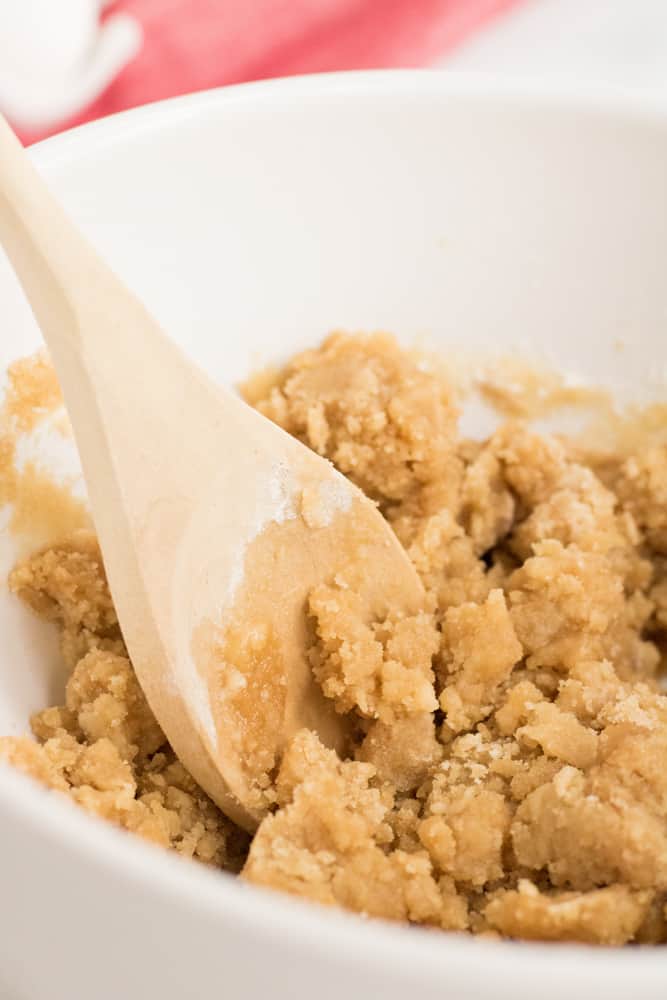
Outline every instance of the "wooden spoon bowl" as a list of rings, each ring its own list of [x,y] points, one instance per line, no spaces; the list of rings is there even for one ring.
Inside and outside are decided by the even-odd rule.
[[[8,125],[0,118],[0,239],[14,266],[53,357],[76,438],[111,590],[128,650],[147,699],[179,758],[197,781],[233,820],[252,830],[269,807],[266,792],[286,741],[302,726],[316,730],[327,745],[344,748],[346,725],[314,683],[307,657],[307,596],[314,586],[334,580],[359,592],[368,616],[381,616],[389,610],[414,614],[424,598],[420,582],[402,547],[371,501],[321,458],[200,372],[163,333],[139,301],[106,266],[74,228],[41,181]]]

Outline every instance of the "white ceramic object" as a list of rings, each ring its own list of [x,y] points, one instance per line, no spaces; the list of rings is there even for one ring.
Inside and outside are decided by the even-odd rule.
[[[140,25],[135,18],[123,13],[112,14],[102,23],[99,16],[109,0],[0,0],[0,109],[20,128],[46,128],[84,108],[104,90],[139,49],[142,35]]]
[[[337,76],[265,83],[175,100],[101,122],[35,147],[34,158],[83,229],[165,326],[216,377],[230,384],[262,363],[314,342],[332,327],[393,329],[408,341],[423,337],[442,349],[538,353],[567,370],[612,385],[625,397],[665,396],[667,305],[667,109],[620,96],[529,94],[520,85],[409,72]],[[21,1000],[100,1000],[229,996],[332,1000],[347,997],[502,1000],[577,998],[663,1000],[666,980],[664,953],[502,944],[381,925],[283,898],[166,855],[95,821],[6,768],[0,770],[0,995]],[[0,594],[0,732],[21,732],[28,714],[56,695],[54,637],[1,589]],[[8,267],[0,260],[0,365],[37,347],[40,337]],[[0,574],[3,578],[15,552],[6,534],[0,533]]]

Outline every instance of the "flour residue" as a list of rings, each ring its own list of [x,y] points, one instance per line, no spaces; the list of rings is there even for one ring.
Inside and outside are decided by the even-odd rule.
[[[272,523],[281,524],[297,516],[296,498],[297,494],[297,487],[292,469],[285,462],[276,462],[262,482],[261,470],[256,484],[255,495],[255,506],[251,516],[247,519],[248,529],[243,536],[239,536],[231,566],[227,584],[223,592],[220,611],[224,614],[225,610],[232,606],[237,591],[242,581],[247,547]]]
[[[301,493],[301,515],[308,526],[313,529],[320,529],[328,527],[332,522],[336,514],[348,511],[352,503],[353,497],[353,490],[348,480],[332,470],[332,475],[313,485],[305,486]]]

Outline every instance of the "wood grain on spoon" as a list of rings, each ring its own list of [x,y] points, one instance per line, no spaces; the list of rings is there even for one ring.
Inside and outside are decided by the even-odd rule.
[[[42,182],[6,122],[0,118],[0,238],[20,280],[53,357],[75,433],[110,585],[128,650],[150,704],[179,758],[209,795],[237,822],[252,830],[267,809],[265,790],[287,739],[301,727],[314,728],[328,745],[343,748],[345,725],[313,681],[307,659],[306,596],[315,585],[337,579],[361,592],[369,615],[418,610],[423,597],[420,583],[402,547],[372,503],[326,462],[207,377],[187,359],[75,229]]]

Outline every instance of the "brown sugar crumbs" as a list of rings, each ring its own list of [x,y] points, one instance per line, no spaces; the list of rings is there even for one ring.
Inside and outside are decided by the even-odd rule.
[[[650,443],[603,456],[565,438],[537,434],[521,421],[504,422],[487,441],[469,441],[459,435],[454,387],[386,336],[335,335],[245,391],[258,410],[328,459],[378,503],[419,572],[428,597],[420,615],[365,621],[355,595],[332,582],[312,592],[306,610],[311,627],[310,663],[325,695],[354,721],[355,742],[342,760],[310,731],[299,732],[284,754],[275,785],[275,807],[251,839],[225,818],[179,763],[149,709],[125,649],[94,534],[81,531],[31,556],[12,571],[9,585],[18,596],[60,629],[62,654],[71,671],[63,705],[45,709],[30,720],[35,737],[0,739],[1,755],[88,810],[152,841],[262,885],[364,914],[449,930],[521,938],[612,944],[667,943],[667,699],[660,688],[667,657],[667,445]]]

